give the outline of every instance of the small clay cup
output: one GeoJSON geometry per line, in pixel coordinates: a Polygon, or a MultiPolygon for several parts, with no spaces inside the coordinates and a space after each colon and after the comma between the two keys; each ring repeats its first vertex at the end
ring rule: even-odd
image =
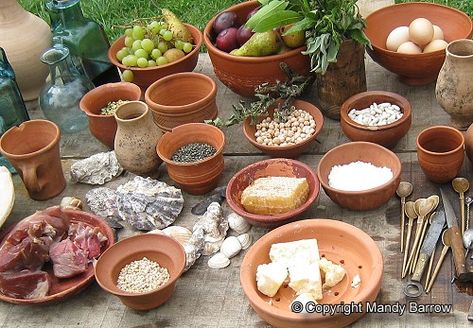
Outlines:
{"type": "Polygon", "coordinates": [[[58,126],[52,122],[47,120],[31,120],[23,123],[17,127],[11,127],[0,139],[0,151],[10,162],[15,168],[21,177],[28,192],[31,198],[37,200],[47,200],[59,194],[64,190],[66,183],[62,168],[59,147],[59,143],[61,135],[58,126]]]}
{"type": "Polygon", "coordinates": [[[223,150],[225,143],[225,135],[221,130],[213,126],[202,123],[191,123],[179,126],[175,128],[170,132],[165,133],[160,139],[156,147],[156,151],[158,155],[166,164],[168,173],[171,179],[177,183],[183,190],[189,193],[198,195],[207,193],[215,188],[224,169],[224,163],[223,150]],[[200,161],[191,163],[183,163],[172,161],[171,159],[174,153],[181,147],[191,143],[206,143],[211,145],[216,149],[216,153],[212,156],[200,161]]]}
{"type": "Polygon", "coordinates": [[[424,173],[430,181],[437,183],[445,183],[450,181],[457,176],[463,163],[464,157],[464,150],[465,140],[461,132],[454,128],[447,126],[433,126],[420,132],[416,140],[418,161],[424,173]]]}
{"type": "Polygon", "coordinates": [[[175,289],[175,284],[183,272],[186,262],[186,256],[183,248],[178,241],[171,237],[161,234],[141,234],[121,240],[102,254],[95,266],[95,276],[98,283],[104,290],[114,295],[118,296],[123,304],[133,309],[140,310],[149,310],[158,307],[167,301],[172,295],[175,289]],[[161,266],[168,270],[170,277],[166,283],[157,289],[143,293],[132,293],[121,290],[117,286],[118,275],[123,267],[133,261],[140,260],[144,257],[156,262],[161,266]]]}
{"type": "Polygon", "coordinates": [[[81,110],[88,116],[89,126],[90,131],[98,140],[112,150],[114,147],[114,141],[117,128],[117,124],[114,115],[104,115],[100,114],[101,109],[105,107],[110,102],[121,100],[127,100],[131,101],[140,100],[141,94],[141,89],[135,84],[127,82],[119,82],[115,83],[110,83],[102,85],[88,92],[81,100],[79,105],[81,110]]]}
{"type": "Polygon", "coordinates": [[[206,120],[216,118],[218,113],[216,98],[217,88],[215,82],[209,77],[203,74],[191,72],[174,74],[163,78],[152,84],[146,91],[145,96],[145,100],[153,113],[154,120],[158,127],[164,131],[169,131],[180,125],[190,123],[202,123],[206,120]]]}

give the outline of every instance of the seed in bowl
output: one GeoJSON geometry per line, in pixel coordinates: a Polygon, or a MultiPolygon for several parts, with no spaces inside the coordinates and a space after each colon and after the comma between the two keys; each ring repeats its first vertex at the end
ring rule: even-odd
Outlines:
{"type": "Polygon", "coordinates": [[[119,99],[119,100],[110,102],[104,107],[100,110],[100,114],[103,115],[114,115],[114,114],[118,108],[120,106],[128,102],[127,100],[123,100],[119,99]]]}
{"type": "Polygon", "coordinates": [[[261,123],[256,125],[255,139],[257,143],[268,146],[288,146],[297,144],[305,140],[315,133],[316,123],[311,114],[301,109],[294,109],[291,114],[289,114],[284,122],[277,118],[266,117],[261,123]]]}
{"type": "Polygon", "coordinates": [[[336,189],[346,191],[361,191],[377,187],[386,183],[392,179],[393,174],[390,168],[386,167],[379,167],[367,162],[357,161],[342,165],[336,165],[331,168],[328,178],[329,186],[336,189]]]}
{"type": "Polygon", "coordinates": [[[176,162],[190,163],[200,161],[212,156],[216,153],[216,149],[212,145],[205,143],[191,143],[181,147],[172,155],[171,159],[176,162]]]}
{"type": "Polygon", "coordinates": [[[120,271],[117,282],[117,287],[125,292],[136,293],[145,293],[157,289],[166,283],[170,278],[169,271],[165,268],[160,266],[159,263],[152,261],[145,257],[140,260],[134,261],[124,266],[120,271]]]}
{"type": "Polygon", "coordinates": [[[359,110],[357,109],[351,109],[347,115],[355,122],[362,125],[369,126],[381,126],[393,123],[401,118],[403,114],[399,106],[387,102],[379,104],[374,103],[367,108],[359,110]]]}

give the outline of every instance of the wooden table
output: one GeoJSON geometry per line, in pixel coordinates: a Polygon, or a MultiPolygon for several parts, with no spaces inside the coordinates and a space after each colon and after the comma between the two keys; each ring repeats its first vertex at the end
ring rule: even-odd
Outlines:
{"type": "MultiPolygon", "coordinates": [[[[21,306],[0,302],[0,324],[4,327],[203,327],[269,327],[253,311],[241,289],[239,279],[239,267],[244,255],[243,251],[226,269],[210,269],[207,265],[207,257],[201,258],[178,282],[176,291],[171,300],[159,308],[148,312],[139,312],[127,308],[115,297],[106,293],[95,283],[79,294],[57,304],[42,306],[21,306]]],[[[335,204],[321,191],[317,201],[299,218],[331,218],[353,224],[368,233],[376,242],[383,254],[385,267],[382,288],[377,301],[381,303],[407,302],[401,290],[403,284],[400,279],[402,259],[399,249],[399,200],[395,196],[384,206],[376,210],[365,212],[355,212],[344,209],[335,204]]],[[[449,117],[437,104],[434,94],[434,84],[414,88],[401,84],[396,77],[367,58],[366,67],[369,90],[387,90],[401,94],[411,102],[413,109],[413,123],[408,135],[404,137],[395,149],[403,164],[402,180],[412,181],[415,187],[412,199],[428,196],[437,192],[436,186],[426,180],[418,164],[415,149],[415,138],[422,129],[435,124],[449,124],[449,117]]],[[[352,327],[467,327],[466,315],[473,291],[472,285],[466,287],[466,292],[461,293],[455,284],[450,284],[453,265],[449,254],[431,293],[420,298],[419,303],[453,304],[452,312],[444,315],[414,314],[368,314],[352,327]]],[[[251,163],[267,158],[245,140],[240,126],[228,128],[225,152],[225,172],[221,182],[223,186],[235,172],[251,163]]],[[[16,203],[7,224],[11,224],[40,209],[57,204],[63,196],[69,195],[82,198],[91,187],[87,185],[76,185],[69,182],[65,191],[56,198],[43,202],[37,202],[30,199],[19,177],[15,175],[16,203]]],[[[107,150],[86,131],[76,135],[63,135],[61,143],[64,171],[69,181],[69,166],[76,160],[107,150]]],[[[333,147],[348,141],[341,131],[339,122],[327,119],[323,130],[309,152],[299,158],[315,170],[322,155],[333,147]]],[[[215,76],[208,56],[202,53],[196,71],[210,75],[218,84],[218,101],[220,115],[227,118],[239,97],[221,84],[215,76]]],[[[198,201],[199,197],[184,194],[185,207],[176,224],[192,228],[197,218],[190,213],[190,207],[198,201]]],[[[466,160],[461,175],[473,178],[470,161],[466,160]]],[[[113,188],[131,178],[131,173],[107,184],[113,188]]],[[[261,228],[252,228],[251,233],[255,240],[268,231],[261,228]]],[[[171,184],[163,165],[160,169],[160,179],[171,184]]],[[[41,110],[31,110],[32,118],[42,117],[41,110]]],[[[138,233],[127,228],[120,236],[138,233]]],[[[309,95],[308,99],[313,101],[313,96],[309,95]]]]}

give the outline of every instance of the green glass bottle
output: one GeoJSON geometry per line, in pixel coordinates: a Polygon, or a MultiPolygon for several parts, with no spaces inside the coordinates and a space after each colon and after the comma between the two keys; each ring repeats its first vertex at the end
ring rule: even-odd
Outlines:
{"type": "Polygon", "coordinates": [[[93,21],[84,17],[80,5],[80,0],[46,0],[45,5],[50,17],[53,36],[53,43],[61,43],[69,48],[71,56],[75,61],[76,67],[84,71],[95,86],[107,83],[120,81],[120,77],[117,69],[109,60],[107,55],[110,45],[103,29],[100,25],[93,21]]]}

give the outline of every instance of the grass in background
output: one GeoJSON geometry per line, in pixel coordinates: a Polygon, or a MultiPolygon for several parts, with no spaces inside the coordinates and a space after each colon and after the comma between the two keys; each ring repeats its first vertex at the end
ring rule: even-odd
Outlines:
{"type": "MultiPolygon", "coordinates": [[[[466,13],[471,17],[473,18],[473,0],[425,0],[427,1],[422,0],[425,2],[431,2],[440,4],[456,8],[466,13]]],[[[415,2],[418,0],[395,0],[396,3],[409,2],[415,2]]]]}

